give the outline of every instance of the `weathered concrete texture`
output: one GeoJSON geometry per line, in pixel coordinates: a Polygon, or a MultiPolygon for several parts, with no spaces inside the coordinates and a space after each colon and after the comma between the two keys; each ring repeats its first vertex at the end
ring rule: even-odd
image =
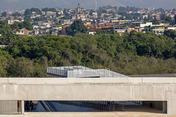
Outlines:
{"type": "Polygon", "coordinates": [[[0,80],[0,100],[73,100],[77,100],[81,101],[85,100],[98,101],[167,101],[168,114],[176,114],[175,107],[176,109],[176,78],[108,78],[96,79],[92,78],[80,79],[74,78],[76,79],[66,79],[46,78],[42,78],[44,79],[38,78],[16,78],[8,79],[4,79],[0,80]]]}
{"type": "Polygon", "coordinates": [[[1,99],[0,104],[0,113],[3,114],[1,113],[8,114],[8,113],[11,114],[17,114],[24,113],[24,101],[3,101],[5,100],[2,101],[1,99]]]}
{"type": "Polygon", "coordinates": [[[0,113],[15,113],[13,114],[18,113],[17,106],[18,108],[17,103],[17,101],[0,101],[0,113]]]}

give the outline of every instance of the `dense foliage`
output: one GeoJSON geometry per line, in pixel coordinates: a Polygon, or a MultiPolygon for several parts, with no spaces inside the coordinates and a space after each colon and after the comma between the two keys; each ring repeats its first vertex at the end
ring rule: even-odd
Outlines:
{"type": "Polygon", "coordinates": [[[176,43],[175,32],[169,31],[164,33],[165,35],[156,36],[154,33],[150,32],[144,33],[132,31],[130,34],[125,34],[121,37],[118,33],[112,34],[104,33],[100,33],[94,36],[86,34],[79,33],[72,36],[63,37],[55,36],[23,36],[13,35],[10,30],[10,26],[7,25],[1,21],[0,26],[0,33],[2,34],[0,42],[4,42],[9,41],[4,39],[9,39],[11,40],[7,47],[0,49],[0,76],[17,77],[46,77],[46,68],[49,66],[77,65],[81,65],[93,68],[107,68],[114,71],[129,75],[130,74],[144,74],[167,73],[176,73],[176,43]]]}
{"type": "Polygon", "coordinates": [[[13,43],[13,41],[15,38],[13,34],[12,30],[8,24],[6,24],[8,23],[4,21],[0,21],[0,34],[3,36],[0,36],[0,44],[10,44],[12,41],[13,43]]]}
{"type": "Polygon", "coordinates": [[[69,35],[74,35],[78,33],[86,33],[87,31],[87,29],[82,21],[83,20],[75,20],[72,25],[66,28],[66,33],[69,35]]]}
{"type": "Polygon", "coordinates": [[[54,8],[46,8],[48,7],[44,8],[43,7],[42,11],[47,12],[47,11],[51,11],[56,12],[56,9],[54,8]]]}
{"type": "Polygon", "coordinates": [[[11,25],[11,29],[17,31],[20,29],[25,28],[28,30],[32,30],[33,29],[32,25],[29,21],[25,21],[21,23],[15,22],[15,23],[11,25]]]}
{"type": "Polygon", "coordinates": [[[33,11],[34,12],[37,14],[42,15],[42,13],[40,9],[36,8],[32,8],[30,9],[26,9],[24,15],[27,16],[31,15],[33,11]]]}

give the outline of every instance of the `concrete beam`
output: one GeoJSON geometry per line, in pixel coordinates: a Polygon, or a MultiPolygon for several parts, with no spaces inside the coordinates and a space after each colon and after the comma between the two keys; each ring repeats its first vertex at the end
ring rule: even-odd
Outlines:
{"type": "MultiPolygon", "coordinates": [[[[176,109],[176,94],[175,96],[176,88],[176,78],[148,78],[143,78],[88,78],[80,79],[82,78],[70,79],[48,78],[2,78],[0,81],[0,100],[66,100],[75,101],[73,100],[86,101],[167,101],[168,114],[176,114],[175,107],[176,109]]],[[[165,103],[164,106],[165,108],[165,103]]]]}

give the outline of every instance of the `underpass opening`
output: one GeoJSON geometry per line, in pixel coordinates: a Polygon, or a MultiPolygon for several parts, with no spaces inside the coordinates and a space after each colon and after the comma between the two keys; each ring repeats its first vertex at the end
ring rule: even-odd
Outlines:
{"type": "Polygon", "coordinates": [[[25,101],[25,112],[137,112],[156,113],[167,113],[167,102],[155,101],[151,102],[153,101],[25,101]]]}

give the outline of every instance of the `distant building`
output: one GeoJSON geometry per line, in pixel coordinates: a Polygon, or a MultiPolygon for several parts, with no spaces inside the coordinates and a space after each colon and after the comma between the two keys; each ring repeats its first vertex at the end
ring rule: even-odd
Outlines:
{"type": "Polygon", "coordinates": [[[107,77],[111,78],[115,77],[113,78],[131,78],[129,77],[119,73],[115,72],[105,69],[92,69],[87,67],[81,66],[63,66],[61,67],[48,67],[47,70],[47,74],[56,76],[66,78],[103,78],[107,77]]]}
{"type": "Polygon", "coordinates": [[[132,22],[133,27],[134,26],[136,26],[141,27],[139,26],[143,23],[141,22],[132,22]]]}
{"type": "Polygon", "coordinates": [[[143,24],[142,22],[140,25],[140,27],[143,28],[147,26],[152,26],[154,24],[151,22],[147,22],[143,24]]]}
{"type": "Polygon", "coordinates": [[[164,26],[152,26],[151,29],[151,31],[155,33],[156,35],[160,35],[164,34],[165,28],[164,26]]]}
{"type": "Polygon", "coordinates": [[[78,7],[77,7],[76,11],[78,14],[81,13],[80,3],[78,3],[78,7]]]}
{"type": "Polygon", "coordinates": [[[21,28],[19,32],[16,32],[16,34],[21,35],[28,35],[29,34],[29,30],[25,29],[27,28],[22,28],[22,30],[21,28]]]}
{"type": "Polygon", "coordinates": [[[127,33],[127,28],[123,26],[118,26],[114,27],[114,32],[119,33],[121,35],[125,33],[126,31],[127,33]]]}
{"type": "Polygon", "coordinates": [[[131,31],[134,31],[139,32],[139,29],[133,28],[131,28],[129,27],[126,32],[127,32],[129,35],[131,31]]]}
{"type": "Polygon", "coordinates": [[[95,28],[97,29],[88,29],[87,33],[91,35],[94,35],[98,32],[96,31],[101,31],[103,29],[99,28],[95,28]]]}
{"type": "Polygon", "coordinates": [[[176,32],[176,27],[174,26],[169,26],[168,25],[167,30],[175,30],[176,32]]]}

